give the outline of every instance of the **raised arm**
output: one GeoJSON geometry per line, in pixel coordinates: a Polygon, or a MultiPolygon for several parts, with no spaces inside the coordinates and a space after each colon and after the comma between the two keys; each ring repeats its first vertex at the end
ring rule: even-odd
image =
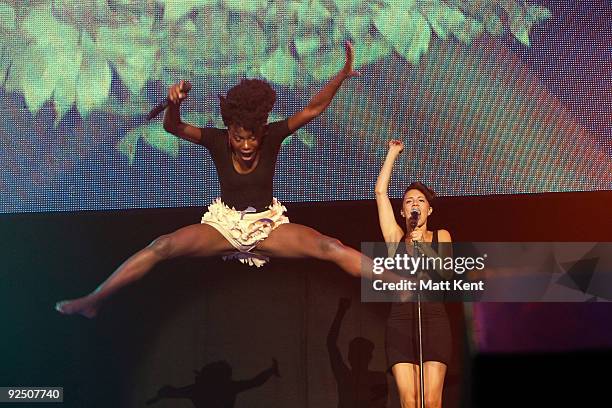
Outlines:
{"type": "Polygon", "coordinates": [[[328,333],[327,338],[327,345],[331,367],[337,382],[345,378],[348,374],[350,370],[344,362],[339,348],[337,343],[342,322],[350,306],[351,302],[349,298],[341,298],[338,304],[338,309],[328,333]]]}
{"type": "Polygon", "coordinates": [[[344,67],[326,84],[324,88],[319,91],[310,101],[306,108],[290,117],[288,121],[289,130],[293,132],[300,128],[318,116],[328,107],[339,88],[346,79],[359,75],[353,68],[354,54],[353,48],[351,43],[347,41],[345,44],[346,60],[344,67]]]}
{"type": "Polygon", "coordinates": [[[239,381],[235,381],[233,384],[234,393],[239,393],[252,388],[258,387],[262,385],[273,375],[280,377],[277,360],[273,358],[272,365],[270,368],[264,370],[251,379],[239,381]]]}
{"type": "Polygon", "coordinates": [[[391,174],[394,163],[398,156],[403,150],[403,143],[398,140],[391,140],[389,143],[389,149],[386,157],[378,177],[375,188],[376,199],[380,226],[385,242],[392,243],[400,242],[403,236],[403,230],[397,223],[394,215],[392,206],[388,196],[388,188],[391,174]]]}
{"type": "Polygon", "coordinates": [[[165,130],[170,133],[185,140],[202,145],[202,136],[201,129],[192,125],[182,122],[180,115],[180,105],[187,96],[188,92],[185,82],[181,80],[178,84],[173,85],[169,88],[168,95],[170,102],[165,110],[163,124],[165,130]]]}

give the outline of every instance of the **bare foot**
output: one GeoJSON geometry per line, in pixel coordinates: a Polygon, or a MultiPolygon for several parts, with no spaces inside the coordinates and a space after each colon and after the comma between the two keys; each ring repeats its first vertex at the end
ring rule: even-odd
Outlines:
{"type": "Polygon", "coordinates": [[[97,316],[98,311],[97,307],[93,305],[90,298],[86,296],[86,297],[58,302],[56,303],[55,308],[58,312],[67,315],[79,314],[87,318],[91,319],[97,316]]]}

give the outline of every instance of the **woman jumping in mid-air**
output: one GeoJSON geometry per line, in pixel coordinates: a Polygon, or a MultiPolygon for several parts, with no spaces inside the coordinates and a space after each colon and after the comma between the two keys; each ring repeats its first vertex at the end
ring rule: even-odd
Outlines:
{"type": "Polygon", "coordinates": [[[341,71],[314,96],[305,109],[282,121],[267,124],[268,115],[275,104],[276,93],[266,82],[256,79],[244,80],[229,90],[226,97],[220,97],[221,114],[227,129],[199,128],[180,121],[180,104],[188,96],[183,81],[170,87],[168,94],[170,102],[164,117],[164,128],[173,135],[208,148],[215,164],[221,188],[221,196],[210,205],[200,224],[190,225],[156,239],[148,246],[134,254],[94,291],[82,298],[56,303],[56,309],[63,314],[80,314],[89,318],[94,317],[105,300],[121,288],[141,278],[161,261],[182,256],[202,257],[223,255],[224,259],[235,258],[250,265],[261,266],[269,257],[302,258],[309,257],[333,262],[353,276],[360,276],[362,256],[359,252],[344,245],[338,240],[324,235],[309,227],[291,223],[284,214],[287,209],[273,197],[273,176],[281,142],[288,136],[321,114],[328,106],[344,80],[358,74],[353,69],[353,49],[351,43],[346,42],[346,63],[341,71]]]}

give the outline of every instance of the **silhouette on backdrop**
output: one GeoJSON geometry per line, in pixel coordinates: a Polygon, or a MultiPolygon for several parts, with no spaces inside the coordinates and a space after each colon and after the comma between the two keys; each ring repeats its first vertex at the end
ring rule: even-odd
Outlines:
{"type": "Polygon", "coordinates": [[[153,404],[163,399],[174,398],[183,398],[190,399],[196,408],[230,408],[234,407],[237,394],[262,385],[273,375],[280,377],[277,360],[273,359],[272,365],[251,379],[239,381],[232,380],[232,367],[225,361],[219,361],[210,363],[205,366],[199,371],[195,370],[195,380],[194,384],[181,387],[165,386],[160,389],[155,397],[147,401],[147,405],[153,404]]]}
{"type": "Polygon", "coordinates": [[[368,369],[372,359],[374,347],[374,342],[362,337],[355,337],[349,342],[348,361],[350,367],[344,362],[337,343],[342,321],[352,302],[347,298],[340,298],[337,312],[327,337],[327,345],[331,366],[336,380],[338,393],[338,408],[385,408],[387,400],[387,389],[386,374],[381,371],[372,371],[368,369]]]}

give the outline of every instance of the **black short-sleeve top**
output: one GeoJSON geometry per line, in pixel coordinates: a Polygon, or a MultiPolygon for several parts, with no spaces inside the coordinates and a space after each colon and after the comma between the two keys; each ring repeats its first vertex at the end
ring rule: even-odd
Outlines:
{"type": "Polygon", "coordinates": [[[201,144],[209,150],[217,171],[220,184],[222,201],[231,208],[241,211],[253,206],[257,211],[264,211],[272,203],[273,195],[273,178],[278,155],[282,141],[291,134],[287,119],[266,125],[259,151],[260,157],[255,169],[247,174],[241,174],[236,171],[233,164],[231,148],[229,144],[227,129],[201,128],[201,144]]]}

